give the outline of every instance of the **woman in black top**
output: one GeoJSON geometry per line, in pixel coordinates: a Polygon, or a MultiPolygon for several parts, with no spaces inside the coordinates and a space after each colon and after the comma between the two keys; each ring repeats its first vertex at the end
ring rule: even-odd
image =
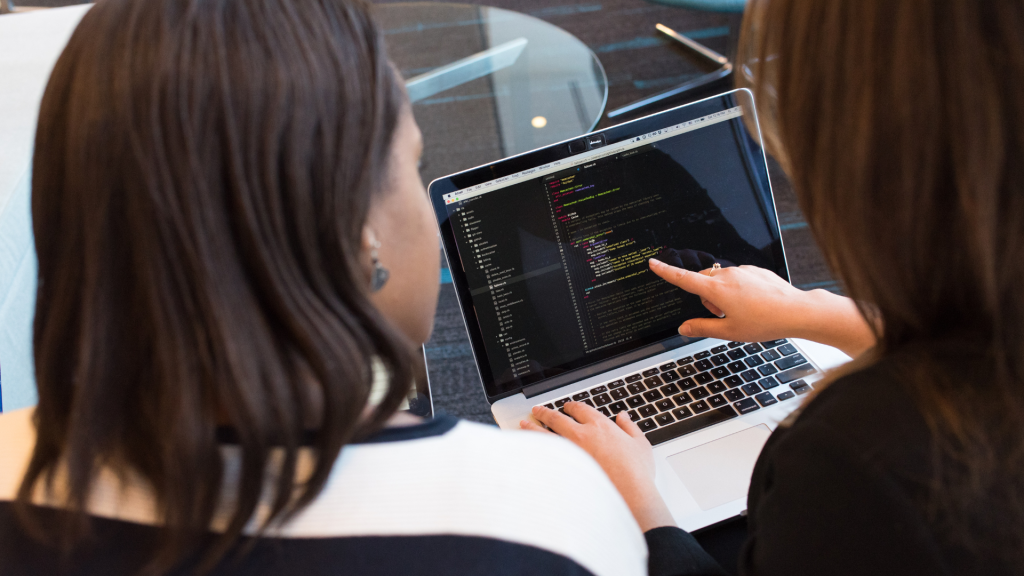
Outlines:
{"type": "MultiPolygon", "coordinates": [[[[1013,1],[770,0],[750,2],[740,52],[751,71],[766,145],[786,168],[817,241],[852,301],[819,291],[800,292],[765,270],[743,267],[693,273],[652,260],[650,269],[678,287],[700,295],[717,318],[689,320],[680,327],[681,334],[750,341],[796,336],[838,346],[856,359],[821,383],[801,411],[782,423],[765,446],[753,474],[748,499],[749,537],[738,562],[743,574],[1024,574],[1024,3],[1013,1]]],[[[568,404],[565,411],[580,422],[541,407],[534,415],[596,456],[619,488],[642,526],[662,526],[648,532],[652,574],[716,574],[722,571],[672,519],[653,486],[651,449],[627,417],[612,423],[583,404],[568,404]]]]}

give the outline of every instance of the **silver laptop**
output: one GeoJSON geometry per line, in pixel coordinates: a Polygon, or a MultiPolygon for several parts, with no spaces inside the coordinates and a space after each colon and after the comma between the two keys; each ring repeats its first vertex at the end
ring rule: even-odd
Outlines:
{"type": "Polygon", "coordinates": [[[825,370],[849,359],[838,350],[803,341],[735,342],[680,337],[677,327],[688,318],[711,316],[698,298],[666,283],[647,269],[651,256],[691,270],[749,264],[771,269],[788,281],[789,275],[760,136],[747,130],[757,126],[751,92],[737,90],[436,180],[428,188],[485,394],[499,427],[516,430],[535,404],[558,409],[569,399],[587,402],[609,417],[624,411],[644,430],[657,456],[657,484],[680,526],[691,531],[741,514],[746,509],[746,493],[755,460],[772,429],[796,408],[825,370]]]}

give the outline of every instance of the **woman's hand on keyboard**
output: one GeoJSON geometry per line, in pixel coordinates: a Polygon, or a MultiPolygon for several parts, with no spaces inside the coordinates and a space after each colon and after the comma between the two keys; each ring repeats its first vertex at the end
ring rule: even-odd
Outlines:
{"type": "MultiPolygon", "coordinates": [[[[624,411],[613,421],[592,407],[580,402],[568,402],[563,407],[566,414],[540,406],[533,407],[533,417],[561,436],[573,442],[591,455],[599,464],[622,495],[644,533],[656,527],[676,525],[654,483],[655,463],[651,445],[644,435],[624,411]]],[[[545,429],[528,420],[523,420],[520,424],[522,429],[548,433],[545,429]]]]}
{"type": "Polygon", "coordinates": [[[693,272],[650,259],[650,267],[653,272],[670,283],[701,298],[707,308],[720,318],[697,318],[688,320],[679,327],[679,334],[690,337],[709,337],[742,342],[753,342],[795,337],[816,341],[839,348],[853,357],[874,345],[875,337],[853,300],[822,290],[804,291],[796,288],[771,271],[753,266],[741,266],[693,272]]]}

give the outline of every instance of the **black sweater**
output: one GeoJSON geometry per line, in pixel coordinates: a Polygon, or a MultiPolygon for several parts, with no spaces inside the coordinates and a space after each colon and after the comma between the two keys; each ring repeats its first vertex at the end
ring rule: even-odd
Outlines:
{"type": "MultiPolygon", "coordinates": [[[[768,440],[753,471],[748,497],[748,540],[739,559],[740,574],[764,576],[915,574],[931,576],[949,574],[1021,574],[1021,568],[987,555],[974,554],[951,543],[929,523],[925,510],[931,473],[931,436],[924,420],[898,376],[894,362],[889,360],[836,381],[808,404],[790,427],[779,427],[768,440]]],[[[647,533],[652,576],[673,576],[724,573],[688,533],[676,528],[660,528],[647,533]]]]}

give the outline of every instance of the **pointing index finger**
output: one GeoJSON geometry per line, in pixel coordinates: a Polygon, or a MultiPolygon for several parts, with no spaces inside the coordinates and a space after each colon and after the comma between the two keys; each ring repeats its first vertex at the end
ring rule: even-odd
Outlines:
{"type": "Polygon", "coordinates": [[[653,258],[649,260],[650,268],[655,274],[672,284],[688,292],[705,297],[712,291],[713,282],[710,276],[692,272],[685,269],[674,267],[653,258]]]}

